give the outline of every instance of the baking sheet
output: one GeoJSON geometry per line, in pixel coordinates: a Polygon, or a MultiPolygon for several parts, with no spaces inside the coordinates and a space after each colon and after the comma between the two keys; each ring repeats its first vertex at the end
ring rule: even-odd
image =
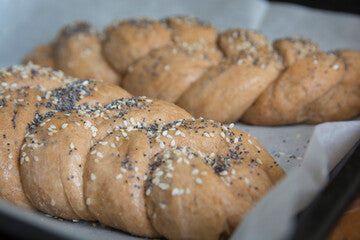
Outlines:
{"type": "MultiPolygon", "coordinates": [[[[145,16],[160,18],[175,14],[186,15],[193,15],[212,22],[220,30],[233,27],[240,27],[259,30],[270,40],[285,36],[300,35],[316,40],[324,50],[332,50],[338,48],[348,48],[360,50],[360,18],[354,15],[315,10],[294,5],[273,3],[257,0],[235,1],[206,0],[196,1],[190,0],[170,2],[166,0],[92,1],[18,0],[0,0],[0,68],[19,63],[36,45],[52,40],[63,25],[76,20],[86,20],[93,24],[97,29],[101,29],[112,21],[121,18],[145,16]]],[[[360,136],[360,120],[349,122],[328,123],[316,126],[306,125],[299,125],[279,127],[256,127],[238,123],[235,126],[253,135],[261,142],[288,173],[287,177],[252,209],[234,235],[234,239],[287,239],[292,223],[292,218],[297,211],[307,204],[326,182],[328,170],[338,161],[360,136]]],[[[0,211],[23,220],[34,226],[45,228],[59,235],[77,239],[136,239],[118,231],[102,228],[98,223],[95,227],[90,223],[61,221],[41,214],[18,209],[0,201],[0,211]]]]}

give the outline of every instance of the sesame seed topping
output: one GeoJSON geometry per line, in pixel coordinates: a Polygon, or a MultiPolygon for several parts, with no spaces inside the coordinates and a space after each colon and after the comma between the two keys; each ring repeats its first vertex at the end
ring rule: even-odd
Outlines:
{"type": "Polygon", "coordinates": [[[95,174],[91,173],[90,175],[90,179],[93,181],[97,179],[96,178],[95,174]]]}
{"type": "Polygon", "coordinates": [[[166,190],[171,186],[169,184],[165,183],[161,183],[158,185],[160,189],[165,190],[166,190]]]}
{"type": "Polygon", "coordinates": [[[184,189],[174,188],[172,191],[171,195],[174,196],[179,195],[179,196],[183,194],[184,194],[185,190],[184,192],[184,189]]]}
{"type": "Polygon", "coordinates": [[[222,176],[228,175],[228,171],[224,170],[225,171],[221,171],[219,174],[222,176]]]}
{"type": "Polygon", "coordinates": [[[84,127],[86,129],[90,128],[92,124],[91,123],[91,122],[87,120],[86,122],[85,120],[84,127]]]}
{"type": "Polygon", "coordinates": [[[198,169],[194,169],[192,172],[192,175],[196,175],[200,172],[199,171],[198,169]]]}
{"type": "Polygon", "coordinates": [[[201,185],[203,183],[201,178],[196,178],[195,181],[197,184],[201,185]]]}
{"type": "Polygon", "coordinates": [[[161,209],[166,209],[166,204],[160,202],[159,205],[161,209]]]}

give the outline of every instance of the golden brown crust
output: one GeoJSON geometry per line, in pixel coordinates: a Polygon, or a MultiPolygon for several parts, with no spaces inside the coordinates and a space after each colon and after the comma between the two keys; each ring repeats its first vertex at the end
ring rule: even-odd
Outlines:
{"type": "MultiPolygon", "coordinates": [[[[286,97],[271,100],[276,104],[266,102],[270,97],[265,97],[265,88],[269,87],[267,94],[271,94],[270,84],[275,81],[286,82],[284,78],[291,78],[291,83],[286,83],[287,86],[296,86],[296,93],[302,95],[307,93],[311,80],[307,77],[306,86],[302,88],[304,78],[299,78],[290,74],[309,73],[310,69],[294,70],[304,58],[318,54],[324,54],[316,43],[309,39],[297,36],[281,38],[271,43],[259,32],[238,28],[229,29],[218,34],[215,27],[194,17],[172,16],[159,21],[143,18],[117,21],[106,28],[102,45],[102,53],[116,73],[93,60],[79,57],[86,46],[97,46],[95,52],[100,52],[100,47],[89,37],[82,39],[71,39],[61,52],[66,58],[60,67],[56,53],[51,61],[51,46],[59,44],[61,38],[56,39],[49,47],[41,47],[28,58],[35,62],[47,64],[54,61],[54,67],[62,69],[72,75],[79,71],[83,73],[80,77],[102,78],[107,81],[118,82],[123,79],[122,86],[134,95],[144,95],[180,104],[196,116],[202,116],[225,122],[229,122],[242,119],[244,112],[252,112],[243,117],[247,123],[258,125],[264,124],[277,125],[301,123],[317,123],[351,119],[359,114],[359,96],[357,84],[352,80],[353,84],[333,84],[333,79],[337,78],[338,74],[323,75],[327,86],[319,91],[309,91],[309,95],[301,99],[299,107],[295,101],[287,101],[286,97]],[[272,66],[273,59],[268,57],[270,51],[281,59],[285,71],[280,67],[272,67],[265,69],[258,69],[246,64],[236,67],[231,62],[235,59],[244,59],[257,64],[266,60],[265,65],[272,66]],[[66,68],[70,61],[76,63],[73,70],[66,68]],[[198,49],[190,53],[186,50],[181,54],[183,48],[198,49]],[[211,56],[211,60],[198,59],[202,53],[204,58],[211,56]],[[257,99],[257,106],[249,107],[257,99]],[[263,105],[268,107],[259,107],[260,101],[263,105]],[[289,114],[282,112],[291,109],[289,114]],[[219,70],[225,68],[224,74],[219,70]],[[211,48],[214,52],[208,53],[211,48]],[[176,55],[172,56],[170,51],[176,55]]],[[[358,61],[356,56],[358,52],[352,51],[352,53],[338,54],[346,63],[350,70],[346,70],[345,78],[358,79],[349,72],[354,72],[358,61]]],[[[285,88],[279,92],[289,96],[292,94],[292,89],[285,88]]]]}
{"type": "Polygon", "coordinates": [[[115,69],[119,72],[124,73],[130,65],[140,58],[146,55],[152,50],[160,47],[169,43],[171,38],[170,33],[163,24],[154,20],[146,18],[142,18],[140,19],[136,19],[126,20],[118,23],[114,23],[107,27],[103,45],[104,49],[104,54],[115,69]]]}
{"type": "Polygon", "coordinates": [[[243,114],[266,88],[272,82],[276,79],[282,68],[282,65],[277,56],[272,50],[265,46],[254,51],[251,58],[240,55],[240,57],[234,57],[225,59],[217,65],[211,68],[202,75],[180,98],[177,102],[179,106],[184,108],[196,117],[203,117],[209,119],[216,119],[222,122],[232,122],[238,120],[243,114]]]}
{"type": "Polygon", "coordinates": [[[140,97],[133,97],[121,88],[101,81],[72,79],[58,73],[50,80],[52,70],[31,65],[17,66],[1,72],[2,88],[0,92],[1,105],[0,120],[0,132],[5,139],[0,146],[0,197],[20,206],[31,207],[51,215],[68,219],[96,220],[102,223],[139,236],[150,237],[164,237],[177,239],[202,237],[210,239],[229,236],[253,204],[269,190],[285,173],[267,151],[255,139],[243,132],[218,122],[201,119],[194,120],[190,114],[172,103],[140,97]],[[191,222],[191,227],[185,222],[191,222]]]}
{"type": "Polygon", "coordinates": [[[319,46],[314,42],[312,40],[301,37],[287,37],[289,38],[284,38],[276,40],[273,44],[274,48],[282,55],[284,64],[287,68],[288,67],[293,64],[298,60],[305,57],[310,54],[320,51],[319,46]]]}
{"type": "Polygon", "coordinates": [[[343,79],[327,93],[313,103],[308,111],[308,116],[307,123],[319,123],[327,121],[338,121],[350,119],[360,114],[360,53],[355,51],[347,50],[341,50],[336,53],[345,63],[345,73],[343,79]]]}
{"type": "MultiPolygon", "coordinates": [[[[103,138],[100,143],[94,146],[90,151],[85,169],[84,187],[89,209],[100,222],[142,236],[164,236],[168,238],[183,239],[188,233],[193,238],[198,238],[198,228],[187,229],[177,224],[172,226],[171,222],[182,221],[196,221],[200,224],[208,220],[200,214],[198,219],[186,217],[185,213],[192,215],[191,203],[186,201],[175,204],[183,212],[183,216],[172,212],[171,217],[158,214],[155,221],[153,217],[154,213],[153,205],[157,210],[164,203],[163,199],[153,198],[154,191],[159,187],[158,194],[170,195],[165,202],[171,202],[173,186],[166,190],[166,179],[171,180],[176,177],[176,172],[169,173],[170,166],[161,165],[171,159],[162,159],[162,155],[179,147],[196,147],[208,156],[208,162],[217,161],[217,166],[212,162],[214,169],[210,168],[209,175],[215,171],[219,174],[217,182],[219,189],[223,189],[227,184],[231,185],[227,176],[226,171],[230,174],[238,170],[240,182],[234,189],[228,190],[229,200],[242,203],[243,198],[246,203],[234,207],[228,202],[233,211],[226,209],[220,209],[227,217],[231,228],[228,233],[234,228],[251,205],[249,203],[256,200],[261,196],[276,182],[281,178],[283,172],[257,141],[238,130],[220,127],[219,123],[200,120],[183,121],[185,120],[149,128],[145,126],[115,129],[113,133],[103,138]],[[229,148],[236,152],[240,145],[243,151],[239,159],[229,157],[229,148]],[[231,169],[224,165],[222,158],[229,158],[227,164],[232,165],[241,164],[231,169]],[[154,169],[160,165],[168,170],[161,173],[154,169]],[[245,163],[250,163],[255,166],[250,167],[245,163]],[[153,199],[147,199],[145,204],[146,195],[153,199]],[[229,137],[220,137],[226,133],[229,137]],[[176,233],[175,227],[181,228],[176,233]],[[160,176],[165,179],[156,179],[160,176]],[[253,186],[246,185],[252,182],[253,186]],[[208,131],[212,135],[206,135],[208,131]],[[135,209],[129,212],[128,209],[135,209]],[[248,170],[242,172],[244,168],[248,170]],[[114,212],[114,208],[119,210],[114,212]],[[157,219],[161,219],[159,224],[157,219]]],[[[179,171],[178,184],[183,186],[183,194],[186,186],[190,188],[196,183],[189,183],[193,180],[190,174],[186,174],[187,169],[183,166],[176,171],[179,171]]],[[[207,188],[214,186],[204,182],[204,193],[200,194],[207,198],[216,192],[207,188]]],[[[195,162],[190,158],[185,160],[193,172],[195,162]]],[[[205,224],[202,228],[210,230],[209,225],[205,224]]],[[[217,236],[212,233],[207,233],[212,237],[217,236]]],[[[216,215],[215,210],[208,213],[216,215]]],[[[202,176],[199,171],[198,177],[202,176]]],[[[217,218],[210,221],[217,221],[217,218]]]]}
{"type": "Polygon", "coordinates": [[[86,103],[92,105],[107,103],[120,96],[131,96],[126,91],[116,86],[88,80],[82,81],[67,77],[61,72],[31,64],[23,66],[14,66],[0,73],[1,86],[0,89],[0,120],[3,124],[0,125],[0,132],[3,140],[1,145],[0,168],[2,173],[0,176],[0,197],[21,206],[30,206],[23,192],[18,169],[19,152],[22,145],[28,124],[32,121],[37,113],[41,114],[51,111],[66,111],[71,108],[76,104],[82,104],[86,103]]]}
{"type": "Polygon", "coordinates": [[[184,42],[193,42],[204,41],[210,44],[215,44],[217,37],[217,31],[213,25],[207,22],[205,22],[194,17],[178,16],[174,16],[168,18],[164,20],[167,24],[172,34],[172,38],[175,42],[179,43],[184,42]]]}
{"type": "Polygon", "coordinates": [[[292,65],[271,85],[266,89],[251,107],[247,110],[242,118],[244,122],[257,125],[282,125],[302,122],[306,120],[306,113],[311,104],[329,91],[333,87],[340,82],[344,74],[344,65],[343,61],[334,55],[323,53],[315,53],[297,61],[292,65]]]}
{"type": "Polygon", "coordinates": [[[123,81],[123,87],[135,95],[141,96],[143,95],[171,102],[175,102],[186,89],[203,73],[211,66],[217,64],[221,58],[221,53],[211,45],[201,41],[188,43],[184,42],[180,45],[168,45],[150,52],[147,56],[141,59],[132,66],[131,70],[126,76],[123,81]]]}
{"type": "Polygon", "coordinates": [[[118,85],[120,86],[121,78],[108,64],[102,54],[102,45],[95,32],[88,23],[76,22],[63,28],[55,42],[54,53],[55,65],[70,75],[79,78],[85,79],[90,78],[104,81],[118,85]]]}
{"type": "Polygon", "coordinates": [[[225,56],[229,57],[234,56],[238,56],[241,52],[245,50],[252,49],[268,45],[268,43],[266,39],[261,33],[254,31],[238,28],[236,29],[230,29],[223,32],[219,35],[219,45],[220,49],[224,52],[225,56]]]}
{"type": "Polygon", "coordinates": [[[6,69],[0,70],[0,80],[1,84],[0,86],[0,90],[11,90],[18,89],[22,87],[28,87],[37,88],[43,90],[49,90],[75,81],[75,79],[70,77],[66,75],[61,71],[55,70],[50,68],[44,67],[30,63],[23,65],[14,65],[6,69]]]}

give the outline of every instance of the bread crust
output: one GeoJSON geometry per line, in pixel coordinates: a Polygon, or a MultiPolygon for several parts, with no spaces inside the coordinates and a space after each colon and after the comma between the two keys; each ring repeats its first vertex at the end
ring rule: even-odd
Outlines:
{"type": "Polygon", "coordinates": [[[315,53],[297,61],[292,65],[271,85],[265,90],[251,107],[247,110],[242,118],[243,122],[259,125],[283,125],[304,122],[306,119],[306,113],[309,107],[318,99],[341,81],[343,77],[345,69],[343,61],[334,55],[323,53],[315,53]]]}
{"type": "Polygon", "coordinates": [[[166,237],[170,239],[216,239],[229,236],[255,202],[272,188],[283,176],[284,172],[262,145],[249,135],[239,130],[212,120],[195,119],[187,112],[174,104],[160,100],[132,96],[118,86],[100,81],[75,79],[50,69],[30,64],[25,66],[15,66],[1,72],[0,107],[0,132],[4,139],[0,146],[0,197],[19,206],[33,208],[53,216],[69,219],[95,221],[143,237],[166,237]]]}
{"type": "Polygon", "coordinates": [[[269,43],[262,34],[256,31],[238,28],[228,29],[218,34],[214,25],[192,17],[172,16],[159,21],[147,18],[132,19],[114,22],[106,28],[101,46],[88,38],[92,35],[80,40],[76,38],[67,41],[67,45],[60,51],[64,59],[63,64],[58,63],[59,57],[50,50],[63,38],[58,38],[48,46],[40,46],[25,60],[62,69],[71,75],[84,77],[101,78],[107,81],[116,82],[133,94],[139,96],[144,95],[176,103],[194,115],[226,122],[241,120],[247,123],[257,125],[281,125],[301,123],[314,124],[329,121],[349,120],[360,114],[357,70],[359,65],[358,52],[350,50],[338,50],[337,57],[345,62],[346,69],[342,70],[343,64],[333,65],[340,66],[337,72],[329,70],[330,74],[314,75],[310,74],[311,69],[304,69],[303,62],[311,56],[332,54],[322,52],[318,44],[307,38],[296,36],[281,38],[269,43]],[[112,70],[92,59],[78,57],[86,46],[96,47],[96,52],[100,52],[102,47],[103,58],[110,63],[112,70]],[[241,59],[245,63],[237,67],[234,62],[241,59]],[[343,80],[338,80],[339,73],[345,71],[343,80]],[[77,65],[68,70],[69,61],[77,65]],[[314,87],[312,82],[326,87],[322,88],[314,87]],[[284,84],[290,88],[279,87],[277,83],[284,84]],[[265,70],[260,63],[269,66],[265,70]],[[276,92],[273,97],[272,91],[276,92]]]}

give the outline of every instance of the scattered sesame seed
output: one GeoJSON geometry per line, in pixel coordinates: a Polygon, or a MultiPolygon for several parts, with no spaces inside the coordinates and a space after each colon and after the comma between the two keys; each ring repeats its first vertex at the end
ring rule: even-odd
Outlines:
{"type": "Polygon", "coordinates": [[[86,129],[90,128],[92,124],[91,123],[91,122],[87,120],[86,122],[85,120],[84,127],[86,129]]]}
{"type": "Polygon", "coordinates": [[[93,181],[97,179],[96,178],[95,174],[91,173],[90,175],[90,179],[93,181]]]}
{"type": "Polygon", "coordinates": [[[200,172],[199,171],[198,169],[194,169],[192,172],[192,175],[196,175],[200,172]]]}
{"type": "Polygon", "coordinates": [[[228,171],[224,170],[225,171],[221,171],[219,174],[222,176],[228,175],[228,171]]]}
{"type": "Polygon", "coordinates": [[[159,205],[161,209],[166,209],[166,204],[160,202],[159,205]]]}
{"type": "Polygon", "coordinates": [[[160,189],[165,190],[166,190],[171,186],[169,184],[165,183],[161,183],[158,185],[160,189]]]}
{"type": "Polygon", "coordinates": [[[201,178],[196,178],[195,181],[197,184],[201,185],[203,183],[201,178]]]}

